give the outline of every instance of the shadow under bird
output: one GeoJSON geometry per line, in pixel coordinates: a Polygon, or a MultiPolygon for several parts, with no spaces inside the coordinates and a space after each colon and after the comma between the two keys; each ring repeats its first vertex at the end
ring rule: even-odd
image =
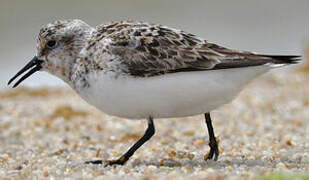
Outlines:
{"type": "Polygon", "coordinates": [[[204,114],[208,130],[210,151],[205,156],[205,160],[211,159],[217,160],[219,155],[218,144],[214,132],[210,115],[210,111],[231,101],[242,89],[247,83],[256,77],[274,68],[296,63],[300,61],[300,56],[270,55],[265,55],[244,51],[233,50],[211,43],[204,39],[183,31],[160,25],[141,22],[127,21],[114,22],[93,27],[80,20],[59,20],[42,27],[38,35],[36,56],[7,83],[12,83],[16,78],[26,72],[12,87],[18,86],[24,80],[37,71],[46,71],[58,77],[67,83],[84,99],[90,104],[110,115],[131,119],[148,119],[148,127],[143,136],[125,153],[119,159],[108,161],[98,160],[85,162],[87,163],[113,165],[123,165],[133,154],[140,147],[154,135],[155,129],[153,119],[158,118],[170,118],[190,116],[200,114],[204,114]]]}

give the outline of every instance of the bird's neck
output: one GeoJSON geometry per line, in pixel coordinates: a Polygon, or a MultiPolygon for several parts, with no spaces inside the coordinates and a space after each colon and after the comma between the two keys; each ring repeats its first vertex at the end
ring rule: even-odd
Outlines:
{"type": "Polygon", "coordinates": [[[88,87],[87,78],[89,71],[88,63],[85,63],[85,60],[81,58],[77,58],[73,65],[72,63],[71,66],[66,77],[65,78],[66,80],[62,79],[65,81],[74,89],[76,90],[86,88],[88,87]]]}

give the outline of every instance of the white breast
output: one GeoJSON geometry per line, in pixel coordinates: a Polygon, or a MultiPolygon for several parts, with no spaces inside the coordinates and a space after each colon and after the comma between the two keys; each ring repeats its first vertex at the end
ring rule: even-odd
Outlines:
{"type": "Polygon", "coordinates": [[[200,114],[211,111],[219,106],[229,102],[240,92],[244,85],[257,76],[266,72],[270,68],[266,66],[258,66],[254,67],[217,70],[174,73],[170,74],[144,78],[139,78],[119,76],[118,78],[114,78],[114,74],[110,73],[104,74],[89,74],[90,87],[82,90],[79,93],[85,100],[99,109],[108,114],[126,118],[135,119],[147,118],[151,116],[154,118],[166,118],[190,116],[200,114]]]}

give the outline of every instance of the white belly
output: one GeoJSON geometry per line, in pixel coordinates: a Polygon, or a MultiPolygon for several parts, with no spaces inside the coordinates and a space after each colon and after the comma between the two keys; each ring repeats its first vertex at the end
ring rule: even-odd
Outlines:
{"type": "Polygon", "coordinates": [[[240,92],[244,85],[257,76],[270,69],[266,66],[258,66],[254,67],[229,69],[220,70],[184,72],[145,78],[137,78],[120,76],[116,79],[110,74],[93,74],[89,76],[90,87],[79,91],[79,94],[89,103],[93,105],[97,108],[108,114],[126,118],[135,119],[147,118],[151,116],[154,118],[166,118],[190,116],[200,114],[211,111],[219,106],[229,102],[240,92]]]}

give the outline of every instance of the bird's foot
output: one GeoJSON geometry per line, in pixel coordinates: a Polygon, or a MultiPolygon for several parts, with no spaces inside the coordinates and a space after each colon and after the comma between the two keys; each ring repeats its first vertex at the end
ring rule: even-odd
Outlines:
{"type": "Polygon", "coordinates": [[[120,157],[119,159],[115,160],[109,160],[105,161],[101,160],[87,161],[84,163],[89,164],[96,164],[96,165],[100,164],[104,164],[104,167],[116,165],[124,165],[127,160],[125,157],[120,157]]]}
{"type": "Polygon", "coordinates": [[[101,160],[95,160],[91,161],[86,161],[85,164],[95,164],[96,165],[103,164],[103,161],[101,160]]]}
{"type": "Polygon", "coordinates": [[[211,160],[217,161],[219,155],[219,151],[218,144],[216,139],[212,139],[212,141],[211,139],[209,143],[210,151],[204,156],[204,160],[206,160],[204,161],[211,160]]]}
{"type": "Polygon", "coordinates": [[[111,160],[105,161],[105,163],[104,167],[116,165],[124,165],[127,160],[126,160],[122,157],[116,160],[111,160]]]}

